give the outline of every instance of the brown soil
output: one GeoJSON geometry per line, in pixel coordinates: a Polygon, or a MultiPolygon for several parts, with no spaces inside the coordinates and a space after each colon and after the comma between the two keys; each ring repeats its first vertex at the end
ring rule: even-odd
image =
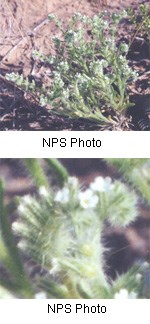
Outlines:
{"type": "MultiPolygon", "coordinates": [[[[33,50],[39,50],[44,53],[50,53],[50,36],[55,33],[55,28],[47,23],[47,17],[49,13],[54,13],[63,20],[65,24],[69,18],[77,11],[87,15],[92,16],[105,8],[110,11],[116,11],[130,6],[137,7],[137,3],[140,4],[140,0],[85,0],[78,0],[74,1],[68,0],[19,0],[0,0],[0,84],[1,88],[0,95],[0,130],[59,130],[63,129],[78,130],[89,130],[89,125],[86,121],[79,120],[76,122],[71,122],[66,118],[50,117],[36,102],[32,102],[31,98],[26,98],[21,90],[16,89],[10,82],[4,80],[5,73],[15,71],[22,73],[26,76],[29,76],[33,68],[33,60],[31,56],[33,50]]],[[[148,70],[149,66],[148,57],[148,49],[147,40],[143,39],[136,39],[129,54],[129,59],[136,70],[140,72],[140,77],[138,81],[130,90],[132,95],[136,95],[136,100],[139,102],[138,95],[143,102],[145,98],[144,96],[148,94],[148,70]]],[[[135,128],[139,127],[137,119],[143,118],[143,110],[140,117],[141,110],[137,112],[138,117],[132,118],[135,123],[135,128]]],[[[128,25],[126,29],[121,35],[127,37],[128,32],[128,25]]],[[[149,113],[149,101],[146,104],[147,116],[149,113]]],[[[149,121],[146,115],[147,122],[143,122],[146,129],[149,121]]],[[[97,129],[94,125],[91,129],[97,129]]],[[[132,110],[128,112],[132,115],[132,110]]],[[[149,1],[141,1],[145,3],[149,1]]]]}

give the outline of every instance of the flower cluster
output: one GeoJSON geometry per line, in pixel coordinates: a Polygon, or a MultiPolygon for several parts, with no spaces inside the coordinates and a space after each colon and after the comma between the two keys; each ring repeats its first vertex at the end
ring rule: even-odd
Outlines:
{"type": "Polygon", "coordinates": [[[54,84],[59,90],[59,88],[63,88],[64,84],[63,79],[62,81],[61,74],[59,72],[55,71],[54,74],[54,84]]]}
{"type": "Polygon", "coordinates": [[[114,298],[115,299],[136,299],[137,297],[137,293],[136,293],[133,291],[132,290],[129,294],[129,291],[126,289],[121,289],[120,291],[115,293],[114,298]]]}
{"type": "MultiPolygon", "coordinates": [[[[122,183],[118,181],[112,182],[111,178],[109,177],[104,178],[99,176],[90,184],[89,188],[85,190],[81,190],[78,182],[77,178],[73,177],[69,177],[68,181],[63,188],[57,191],[54,195],[53,200],[55,204],[59,205],[60,209],[62,205],[62,207],[71,211],[72,209],[79,210],[93,210],[97,214],[102,222],[107,217],[112,225],[121,226],[125,226],[132,221],[133,221],[137,214],[136,209],[136,204],[137,200],[134,192],[129,192],[127,187],[122,183]]],[[[40,191],[40,195],[48,199],[48,194],[47,189],[41,188],[40,191]]],[[[20,210],[25,208],[25,198],[22,203],[24,204],[19,207],[20,210]]]]}
{"type": "Polygon", "coordinates": [[[58,65],[58,71],[61,71],[63,73],[67,72],[69,70],[69,66],[67,61],[61,61],[58,65]]]}
{"type": "Polygon", "coordinates": [[[108,28],[108,22],[99,16],[97,15],[96,14],[93,18],[92,23],[93,30],[97,30],[96,31],[99,29],[100,30],[104,29],[103,30],[108,28]]]}
{"type": "Polygon", "coordinates": [[[77,12],[73,15],[72,20],[75,22],[80,21],[84,24],[88,24],[92,21],[91,20],[88,16],[84,15],[83,15],[79,12],[77,12]]]}
{"type": "Polygon", "coordinates": [[[103,69],[107,67],[108,66],[108,62],[105,60],[99,60],[97,61],[91,62],[89,67],[92,72],[94,72],[94,74],[98,74],[103,75],[103,69]]]}
{"type": "Polygon", "coordinates": [[[90,208],[94,208],[97,206],[99,199],[99,195],[98,197],[97,193],[104,192],[108,192],[113,189],[114,186],[112,182],[111,178],[107,177],[106,178],[100,177],[95,178],[94,182],[90,183],[90,188],[83,191],[79,189],[79,184],[77,180],[77,178],[71,177],[70,177],[66,186],[57,192],[54,199],[57,203],[58,202],[62,204],[65,204],[72,200],[72,191],[71,187],[74,187],[75,191],[75,198],[78,202],[79,206],[84,209],[90,208]]]}
{"type": "MultiPolygon", "coordinates": [[[[107,178],[98,177],[90,184],[89,188],[85,190],[81,190],[77,179],[71,176],[68,181],[63,188],[59,190],[55,193],[53,198],[54,204],[65,207],[67,209],[72,210],[73,208],[77,209],[86,210],[90,209],[97,213],[102,221],[107,217],[112,225],[125,226],[133,220],[136,216],[136,197],[133,192],[129,193],[127,187],[123,184],[117,181],[113,183],[110,177],[105,177],[107,178]]],[[[23,213],[30,204],[34,204],[36,207],[36,202],[29,195],[23,198],[21,203],[19,207],[19,212],[23,213]]],[[[48,200],[49,198],[49,194],[47,190],[43,186],[39,192],[41,197],[48,200]]]]}

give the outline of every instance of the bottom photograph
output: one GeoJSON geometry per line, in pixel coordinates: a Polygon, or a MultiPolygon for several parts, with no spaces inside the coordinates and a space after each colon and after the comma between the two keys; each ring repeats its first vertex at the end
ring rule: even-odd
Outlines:
{"type": "Polygon", "coordinates": [[[150,159],[130,159],[126,158],[111,159],[7,159],[2,158],[0,162],[0,298],[19,299],[150,299],[150,294],[150,159]]]}

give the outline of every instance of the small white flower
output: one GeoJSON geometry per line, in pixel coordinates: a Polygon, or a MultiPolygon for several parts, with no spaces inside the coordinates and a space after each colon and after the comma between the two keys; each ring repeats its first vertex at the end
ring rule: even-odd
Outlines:
{"type": "Polygon", "coordinates": [[[22,214],[26,213],[27,209],[25,205],[24,204],[20,204],[18,207],[18,211],[21,215],[22,214]]]}
{"type": "Polygon", "coordinates": [[[27,247],[27,242],[26,244],[25,240],[22,240],[17,243],[17,247],[23,251],[26,251],[27,247]]]}
{"type": "Polygon", "coordinates": [[[91,62],[90,65],[90,70],[91,70],[96,74],[104,75],[103,74],[103,68],[107,67],[108,65],[107,61],[102,59],[103,60],[98,60],[94,62],[91,62]]]}
{"type": "Polygon", "coordinates": [[[35,299],[46,299],[47,297],[45,292],[43,291],[36,293],[34,296],[35,299]]]}
{"type": "Polygon", "coordinates": [[[41,95],[40,98],[40,105],[43,106],[47,105],[47,98],[41,95]]]}
{"type": "Polygon", "coordinates": [[[144,270],[147,270],[149,267],[150,266],[148,262],[146,260],[145,263],[144,261],[142,265],[144,270]]]}
{"type": "Polygon", "coordinates": [[[52,275],[54,275],[60,271],[60,266],[57,259],[55,258],[53,258],[51,264],[52,262],[52,267],[50,271],[48,272],[52,275]]]}
{"type": "Polygon", "coordinates": [[[39,194],[44,197],[48,197],[49,195],[48,190],[46,189],[47,188],[43,186],[39,188],[39,194]]]}
{"type": "Polygon", "coordinates": [[[57,87],[62,88],[63,88],[64,84],[63,79],[62,81],[60,73],[56,71],[55,73],[54,71],[54,82],[57,87]]]}
{"type": "Polygon", "coordinates": [[[76,32],[75,31],[73,35],[74,39],[74,42],[77,42],[81,40],[82,34],[83,32],[81,28],[76,32]]]}
{"type": "Polygon", "coordinates": [[[74,37],[74,31],[72,30],[68,30],[65,35],[65,41],[69,42],[68,43],[73,41],[74,37]]]}
{"type": "Polygon", "coordinates": [[[50,64],[54,64],[55,60],[55,56],[53,55],[52,55],[48,57],[48,61],[50,64]]]}
{"type": "Polygon", "coordinates": [[[127,289],[121,289],[119,292],[115,293],[114,298],[115,299],[135,299],[137,298],[137,294],[133,291],[129,293],[127,289]]]}
{"type": "Polygon", "coordinates": [[[97,177],[93,183],[92,182],[90,186],[91,190],[99,192],[105,192],[109,191],[113,189],[113,186],[112,181],[110,177],[102,178],[104,177],[97,177]]]}
{"type": "Polygon", "coordinates": [[[82,74],[78,72],[75,74],[75,78],[78,80],[79,78],[79,81],[82,77],[82,74]]]}
{"type": "Polygon", "coordinates": [[[16,233],[20,232],[20,231],[22,228],[22,224],[21,224],[18,222],[13,222],[12,225],[12,230],[16,233]]]}
{"type": "Polygon", "coordinates": [[[29,205],[31,205],[33,201],[32,197],[29,195],[25,195],[21,200],[19,205],[18,208],[18,212],[22,214],[26,213],[27,210],[29,205]]]}
{"type": "Polygon", "coordinates": [[[142,277],[143,276],[139,273],[137,273],[136,276],[136,281],[139,282],[141,281],[142,277]]]}
{"type": "Polygon", "coordinates": [[[84,76],[80,73],[76,73],[75,77],[78,83],[81,84],[85,84],[89,82],[90,80],[90,78],[89,77],[84,75],[84,76]]]}
{"type": "Polygon", "coordinates": [[[70,93],[68,87],[67,89],[64,89],[62,93],[62,94],[66,100],[67,98],[68,100],[70,93]]]}
{"type": "Polygon", "coordinates": [[[4,289],[1,285],[0,290],[0,299],[16,299],[17,297],[9,292],[5,287],[4,289]]]}
{"type": "Polygon", "coordinates": [[[55,19],[56,16],[53,14],[49,14],[48,17],[49,20],[51,20],[55,19]]]}
{"type": "Polygon", "coordinates": [[[88,16],[84,15],[82,17],[82,21],[84,24],[89,23],[90,23],[91,20],[88,16]]]}
{"type": "Polygon", "coordinates": [[[107,21],[103,21],[103,24],[104,28],[108,28],[108,26],[109,26],[107,21]]]}
{"type": "Polygon", "coordinates": [[[98,197],[94,194],[93,194],[92,190],[88,189],[86,191],[82,192],[80,192],[78,196],[80,203],[81,207],[85,209],[89,208],[93,208],[96,207],[96,206],[98,202],[98,197]]]}
{"type": "Polygon", "coordinates": [[[65,203],[69,202],[69,197],[70,199],[69,194],[69,189],[67,188],[62,188],[64,189],[60,190],[57,192],[54,200],[57,202],[65,203]]]}
{"type": "Polygon", "coordinates": [[[60,62],[59,66],[65,70],[63,71],[68,71],[69,70],[69,66],[67,61],[63,61],[61,62],[60,62]]]}
{"type": "Polygon", "coordinates": [[[26,205],[30,205],[32,201],[32,199],[30,195],[26,195],[22,198],[22,202],[26,205]]]}
{"type": "Polygon", "coordinates": [[[75,177],[69,177],[68,180],[68,184],[72,186],[73,187],[77,187],[78,185],[78,179],[75,177]]]}
{"type": "Polygon", "coordinates": [[[129,46],[125,43],[121,43],[120,48],[121,52],[126,53],[128,52],[129,48],[129,46]]]}

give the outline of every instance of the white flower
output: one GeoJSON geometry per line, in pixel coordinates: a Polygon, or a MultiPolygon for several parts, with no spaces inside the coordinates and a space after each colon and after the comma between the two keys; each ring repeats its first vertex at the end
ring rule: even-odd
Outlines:
{"type": "Polygon", "coordinates": [[[75,177],[69,177],[68,180],[68,184],[72,186],[73,187],[77,187],[78,185],[78,179],[75,177]]]}
{"type": "Polygon", "coordinates": [[[43,186],[39,188],[39,194],[44,197],[48,197],[49,195],[48,191],[45,186],[43,186]]]}
{"type": "Polygon", "coordinates": [[[129,293],[127,289],[121,289],[119,292],[115,293],[114,298],[115,299],[135,299],[137,298],[137,294],[133,291],[129,293]]]}
{"type": "Polygon", "coordinates": [[[36,293],[34,296],[35,299],[46,299],[47,297],[45,292],[43,291],[36,293]]]}
{"type": "Polygon", "coordinates": [[[63,79],[62,81],[61,74],[59,72],[55,71],[54,72],[54,81],[55,85],[59,87],[59,88],[63,88],[64,84],[63,79]]]}
{"type": "Polygon", "coordinates": [[[48,57],[48,61],[50,64],[54,64],[55,60],[55,56],[53,55],[52,55],[48,57]]]}
{"type": "Polygon", "coordinates": [[[61,61],[59,65],[60,69],[63,69],[66,73],[69,69],[69,66],[67,61],[62,61],[62,63],[61,61]]]}
{"type": "Polygon", "coordinates": [[[102,59],[103,60],[99,60],[95,62],[91,62],[90,65],[90,70],[94,71],[95,74],[99,74],[103,75],[103,68],[108,66],[108,65],[107,61],[102,59]]]}
{"type": "Polygon", "coordinates": [[[65,34],[65,41],[69,42],[68,43],[73,41],[74,37],[74,31],[72,30],[68,30],[65,34]]]}
{"type": "Polygon", "coordinates": [[[142,277],[143,276],[139,273],[137,273],[136,276],[136,281],[139,282],[141,281],[142,277]]]}
{"type": "Polygon", "coordinates": [[[83,14],[81,21],[85,24],[90,23],[91,20],[88,16],[84,15],[83,14]]]}
{"type": "Polygon", "coordinates": [[[20,204],[18,207],[18,212],[21,214],[25,214],[27,210],[26,206],[24,204],[20,204]]]}
{"type": "Polygon", "coordinates": [[[9,291],[1,286],[0,289],[0,299],[16,299],[17,297],[9,292],[9,291]]]}
{"type": "Polygon", "coordinates": [[[21,200],[19,205],[18,208],[18,212],[22,214],[26,213],[28,206],[32,204],[32,200],[33,201],[31,196],[29,195],[25,195],[21,200]]]}
{"type": "Polygon", "coordinates": [[[12,225],[12,229],[15,233],[19,233],[20,231],[21,229],[22,231],[23,224],[22,224],[18,222],[13,222],[12,225]]]}
{"type": "Polygon", "coordinates": [[[25,251],[27,250],[27,244],[25,240],[22,240],[17,243],[17,247],[22,250],[25,251]]]}
{"type": "Polygon", "coordinates": [[[68,99],[70,94],[68,87],[67,89],[64,89],[62,93],[65,99],[68,99]]]}
{"type": "Polygon", "coordinates": [[[120,48],[121,52],[126,53],[128,52],[129,48],[129,46],[125,43],[121,43],[120,48]]]}
{"type": "Polygon", "coordinates": [[[52,275],[54,275],[60,271],[60,266],[57,259],[55,258],[53,258],[51,264],[52,262],[52,267],[50,271],[48,272],[52,275]]]}
{"type": "Polygon", "coordinates": [[[54,200],[57,202],[66,203],[69,201],[69,189],[67,188],[62,188],[64,189],[60,190],[57,192],[54,200]]]}
{"type": "Polygon", "coordinates": [[[26,195],[22,198],[22,202],[26,205],[30,205],[32,201],[32,199],[30,195],[26,195]]]}
{"type": "Polygon", "coordinates": [[[47,105],[47,98],[42,95],[40,97],[40,105],[43,106],[47,105]]]}
{"type": "Polygon", "coordinates": [[[142,265],[144,270],[148,269],[149,268],[149,264],[146,260],[145,263],[144,261],[142,265]]]}
{"type": "Polygon", "coordinates": [[[92,182],[90,186],[91,190],[99,192],[106,192],[113,189],[113,186],[112,181],[110,177],[102,178],[104,177],[97,177],[93,183],[92,182]]]}
{"type": "Polygon", "coordinates": [[[53,14],[49,14],[48,17],[49,20],[51,20],[55,19],[56,16],[53,14]]]}
{"type": "Polygon", "coordinates": [[[80,192],[78,196],[80,203],[81,207],[85,209],[89,208],[93,208],[96,207],[96,206],[98,202],[98,197],[94,194],[93,194],[92,190],[88,189],[86,191],[82,192],[80,192]]]}

